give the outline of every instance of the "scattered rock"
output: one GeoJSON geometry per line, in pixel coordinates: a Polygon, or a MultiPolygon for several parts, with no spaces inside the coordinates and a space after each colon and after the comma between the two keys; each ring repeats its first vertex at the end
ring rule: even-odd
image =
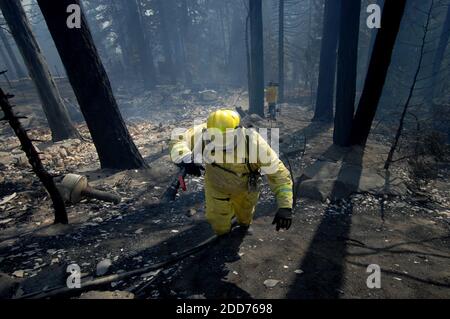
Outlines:
{"type": "Polygon", "coordinates": [[[18,271],[14,271],[12,275],[18,278],[23,278],[25,274],[25,271],[23,270],[16,270],[18,271]]]}
{"type": "Polygon", "coordinates": [[[14,220],[11,218],[7,218],[9,219],[4,219],[0,220],[0,225],[4,225],[14,220]]]}
{"type": "Polygon", "coordinates": [[[264,285],[268,288],[272,288],[276,286],[280,281],[278,280],[272,279],[268,279],[264,281],[264,285]]]}
{"type": "Polygon", "coordinates": [[[191,208],[187,213],[186,215],[189,217],[192,217],[197,214],[197,211],[195,209],[191,208]]]}
{"type": "Polygon", "coordinates": [[[112,264],[111,260],[109,259],[103,259],[102,261],[97,264],[96,270],[96,274],[97,276],[101,276],[107,273],[112,264]]]}
{"type": "Polygon", "coordinates": [[[0,200],[0,205],[3,205],[9,202],[13,199],[17,197],[17,193],[14,193],[8,196],[3,197],[1,201],[0,200]]]}
{"type": "Polygon", "coordinates": [[[212,90],[206,90],[198,93],[199,95],[200,100],[204,102],[210,102],[214,101],[218,99],[218,94],[216,91],[212,90]]]}

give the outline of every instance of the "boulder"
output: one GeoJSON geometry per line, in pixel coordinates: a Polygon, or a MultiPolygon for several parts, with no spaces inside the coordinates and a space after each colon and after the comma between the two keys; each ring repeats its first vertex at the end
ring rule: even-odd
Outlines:
{"type": "Polygon", "coordinates": [[[335,200],[344,199],[354,193],[370,193],[374,195],[385,195],[400,196],[406,194],[407,188],[404,182],[398,177],[388,172],[371,168],[364,168],[360,166],[340,161],[336,162],[319,160],[304,170],[304,173],[300,179],[302,181],[299,187],[299,195],[316,200],[326,201],[326,199],[335,200]]]}
{"type": "Polygon", "coordinates": [[[199,97],[200,100],[204,102],[212,102],[217,100],[218,98],[218,94],[216,91],[212,90],[206,90],[198,93],[199,97]]]}

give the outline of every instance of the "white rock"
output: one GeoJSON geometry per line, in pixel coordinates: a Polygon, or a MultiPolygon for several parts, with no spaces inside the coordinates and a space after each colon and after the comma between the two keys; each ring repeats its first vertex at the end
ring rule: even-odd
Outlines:
{"type": "Polygon", "coordinates": [[[18,271],[14,271],[12,275],[19,278],[23,278],[25,274],[25,271],[23,270],[16,270],[18,271]]]}
{"type": "Polygon", "coordinates": [[[109,259],[105,259],[103,260],[97,264],[96,271],[97,276],[101,276],[107,273],[112,264],[111,260],[109,259]]]}
{"type": "Polygon", "coordinates": [[[272,279],[268,279],[264,281],[264,285],[268,288],[272,288],[276,286],[280,281],[278,280],[272,279]]]}

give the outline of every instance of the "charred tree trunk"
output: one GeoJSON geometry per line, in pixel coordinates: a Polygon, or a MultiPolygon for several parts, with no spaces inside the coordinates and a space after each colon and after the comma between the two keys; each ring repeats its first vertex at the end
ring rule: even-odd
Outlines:
{"type": "Polygon", "coordinates": [[[321,47],[318,86],[316,106],[313,121],[317,121],[332,122],[333,118],[334,99],[336,72],[336,64],[338,40],[339,36],[340,1],[333,0],[335,1],[325,1],[323,34],[321,47]]]}
{"type": "Polygon", "coordinates": [[[0,0],[0,8],[25,62],[35,85],[42,103],[42,106],[52,133],[52,137],[53,141],[58,141],[79,136],[77,131],[71,121],[66,108],[63,102],[40,48],[32,32],[21,4],[19,0],[0,0]]]}
{"type": "Polygon", "coordinates": [[[432,104],[436,92],[437,83],[438,85],[439,75],[442,64],[448,44],[450,36],[450,4],[447,10],[446,18],[442,29],[438,46],[433,60],[432,75],[431,86],[427,95],[427,100],[429,104],[432,104]]]}
{"type": "Polygon", "coordinates": [[[53,178],[45,169],[39,157],[39,155],[31,140],[28,136],[25,129],[22,126],[18,117],[13,113],[12,108],[8,100],[9,97],[0,89],[0,107],[4,114],[4,120],[7,120],[20,142],[23,151],[24,151],[33,170],[48,192],[52,201],[55,212],[55,217],[54,224],[59,223],[68,224],[68,218],[65,206],[64,201],[55,184],[53,178]]]}
{"type": "Polygon", "coordinates": [[[12,66],[10,61],[1,44],[0,45],[0,55],[1,57],[5,67],[9,72],[8,72],[11,76],[12,77],[17,76],[15,77],[19,78],[15,72],[14,68],[12,66]]]}
{"type": "Polygon", "coordinates": [[[264,75],[263,42],[263,31],[262,8],[262,0],[249,0],[250,39],[250,62],[251,84],[249,91],[250,102],[249,113],[264,116],[264,75]]]}
{"type": "Polygon", "coordinates": [[[167,0],[158,0],[158,8],[159,12],[161,41],[163,49],[164,59],[165,59],[164,68],[165,73],[167,74],[171,84],[176,84],[176,77],[173,56],[173,50],[170,39],[169,23],[168,25],[169,20],[167,4],[167,0]]]}
{"type": "Polygon", "coordinates": [[[7,52],[10,59],[14,67],[14,70],[18,79],[23,78],[27,76],[24,70],[17,59],[17,58],[12,49],[7,37],[4,31],[1,27],[0,29],[0,36],[7,52]]]}
{"type": "Polygon", "coordinates": [[[279,92],[278,103],[284,103],[284,88],[285,90],[284,79],[285,59],[284,50],[284,22],[285,4],[285,0],[279,0],[279,24],[278,41],[279,39],[278,48],[278,76],[279,92]]]}
{"type": "MultiPolygon", "coordinates": [[[[376,38],[379,30],[377,29],[372,29],[371,32],[370,40],[368,50],[367,66],[366,69],[368,70],[369,68],[373,50],[375,43],[376,38]]],[[[383,11],[384,7],[384,4],[385,0],[377,0],[377,4],[383,11]]]]}
{"type": "Polygon", "coordinates": [[[368,72],[359,104],[353,123],[352,130],[352,144],[365,145],[367,140],[383,89],[388,71],[391,61],[392,54],[400,27],[406,4],[406,0],[396,0],[394,1],[386,1],[383,11],[382,18],[382,27],[378,32],[375,42],[368,72]]]}
{"type": "Polygon", "coordinates": [[[337,82],[336,105],[336,111],[334,123],[334,144],[345,147],[350,145],[351,128],[354,112],[354,108],[356,92],[357,65],[358,51],[358,41],[360,20],[361,0],[345,0],[341,2],[340,29],[337,71],[337,82]]]}
{"type": "Polygon", "coordinates": [[[94,44],[83,12],[81,16],[81,28],[68,29],[66,25],[67,16],[66,11],[67,6],[71,4],[79,4],[79,0],[60,0],[56,2],[51,0],[37,0],[65,68],[97,150],[102,168],[119,169],[131,169],[144,167],[145,163],[137,148],[132,140],[121,115],[112,91],[109,80],[94,44]]]}
{"type": "Polygon", "coordinates": [[[190,42],[191,28],[191,22],[189,17],[189,13],[188,0],[183,0],[181,4],[181,28],[180,33],[182,34],[181,39],[181,43],[184,68],[183,67],[184,73],[185,82],[187,86],[191,86],[193,82],[191,70],[188,55],[189,50],[188,46],[190,42]]]}
{"type": "Polygon", "coordinates": [[[125,5],[126,24],[130,41],[132,56],[132,62],[136,73],[141,75],[145,89],[153,89],[156,83],[155,76],[155,71],[153,55],[147,38],[143,32],[142,18],[138,3],[134,0],[128,0],[125,5]]]}
{"type": "Polygon", "coordinates": [[[241,87],[241,86],[245,86],[246,71],[246,59],[242,58],[246,56],[246,51],[247,39],[246,32],[248,36],[247,22],[241,11],[234,7],[233,6],[232,12],[232,16],[231,37],[229,51],[229,59],[230,63],[229,74],[231,81],[234,85],[241,87]]]}
{"type": "Polygon", "coordinates": [[[393,143],[388,154],[388,156],[384,166],[384,170],[388,171],[393,161],[394,154],[400,141],[401,135],[402,135],[406,116],[417,85],[419,75],[421,71],[424,60],[425,50],[427,40],[427,36],[429,31],[430,25],[432,18],[432,13],[434,5],[434,0],[431,0],[430,6],[427,15],[426,22],[424,26],[424,30],[419,55],[419,59],[409,92],[408,96],[403,107],[402,113],[400,117],[399,124],[393,143]]]}

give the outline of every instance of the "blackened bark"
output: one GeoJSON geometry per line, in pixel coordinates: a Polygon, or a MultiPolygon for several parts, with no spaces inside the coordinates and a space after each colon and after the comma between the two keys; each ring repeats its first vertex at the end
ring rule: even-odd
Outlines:
{"type": "Polygon", "coordinates": [[[317,96],[315,111],[313,121],[318,121],[331,122],[333,119],[334,99],[336,72],[336,68],[337,48],[339,35],[340,1],[325,1],[323,34],[321,47],[319,73],[317,96]]]}
{"type": "Polygon", "coordinates": [[[181,7],[181,28],[180,32],[181,46],[184,67],[183,67],[185,82],[187,86],[192,86],[192,75],[188,55],[189,49],[189,45],[191,42],[190,38],[191,34],[191,23],[189,15],[189,11],[188,0],[182,0],[181,7]]]}
{"type": "Polygon", "coordinates": [[[19,0],[0,0],[0,8],[25,62],[38,92],[42,105],[45,114],[52,133],[52,137],[53,141],[58,141],[79,136],[77,131],[71,121],[65,106],[50,72],[49,68],[38,44],[32,32],[24,10],[19,0]]]}
{"type": "Polygon", "coordinates": [[[249,0],[250,31],[250,57],[251,79],[251,86],[249,89],[250,104],[249,113],[264,116],[264,81],[263,36],[262,4],[262,0],[249,0]]]}
{"type": "Polygon", "coordinates": [[[278,103],[284,103],[284,71],[285,67],[284,44],[284,22],[285,4],[285,0],[279,0],[279,24],[278,41],[279,39],[278,48],[278,78],[279,90],[278,103]]]}
{"type": "Polygon", "coordinates": [[[233,5],[232,12],[231,39],[229,45],[229,61],[230,65],[229,70],[229,75],[233,84],[240,87],[245,85],[246,72],[246,58],[242,58],[246,56],[246,40],[247,38],[246,33],[248,33],[246,25],[246,17],[242,13],[241,9],[233,5]]]}
{"type": "Polygon", "coordinates": [[[172,45],[170,40],[171,38],[169,28],[169,24],[170,18],[168,15],[167,0],[158,0],[158,5],[160,25],[161,40],[165,62],[164,67],[165,72],[168,76],[171,84],[176,84],[176,77],[174,63],[173,54],[173,50],[172,45]]]}
{"type": "Polygon", "coordinates": [[[438,83],[439,75],[442,64],[449,41],[450,35],[450,4],[447,10],[446,18],[442,29],[438,46],[433,59],[432,76],[431,85],[426,98],[429,104],[432,104],[436,91],[436,88],[438,83]]]}
{"type": "Polygon", "coordinates": [[[126,23],[128,36],[130,40],[131,49],[134,66],[137,74],[140,74],[146,89],[153,89],[156,83],[155,78],[155,71],[153,55],[148,41],[148,37],[146,37],[143,29],[141,12],[137,3],[136,0],[128,0],[125,5],[126,23]]]}
{"type": "Polygon", "coordinates": [[[81,18],[81,28],[68,29],[66,25],[67,16],[66,11],[67,6],[71,4],[79,4],[79,0],[60,0],[56,2],[51,0],[37,0],[65,68],[97,150],[102,168],[119,169],[131,169],[144,167],[145,163],[130,135],[124,122],[112,92],[111,86],[103,65],[99,57],[83,12],[81,18]]]}
{"type": "Polygon", "coordinates": [[[13,79],[15,75],[18,78],[12,65],[9,59],[9,58],[5,52],[2,45],[0,43],[0,55],[4,64],[4,67],[9,71],[8,73],[13,79]]]}
{"type": "Polygon", "coordinates": [[[350,145],[351,129],[352,120],[353,120],[356,91],[358,45],[360,18],[361,0],[343,0],[341,3],[340,29],[337,70],[337,77],[336,110],[334,125],[334,144],[345,147],[350,145]]]}
{"type": "MultiPolygon", "coordinates": [[[[367,71],[370,65],[370,62],[373,50],[375,43],[376,37],[378,33],[378,29],[375,29],[371,30],[370,42],[369,43],[368,51],[367,68],[366,67],[367,71]]],[[[385,0],[377,0],[377,4],[383,11],[384,7],[384,4],[385,0]]]]}
{"type": "Polygon", "coordinates": [[[14,67],[14,70],[18,78],[24,78],[27,76],[24,70],[18,61],[16,56],[13,51],[6,35],[5,34],[4,30],[0,27],[0,36],[7,52],[10,59],[14,67]]]}
{"type": "Polygon", "coordinates": [[[13,113],[12,108],[8,100],[8,96],[0,88],[0,107],[4,114],[4,119],[8,121],[10,125],[20,142],[22,150],[24,151],[33,170],[48,192],[52,201],[55,213],[55,218],[54,223],[68,224],[68,219],[67,212],[65,206],[64,201],[55,184],[53,178],[45,169],[39,157],[39,155],[31,140],[28,136],[26,131],[22,126],[18,117],[13,113]]]}
{"type": "Polygon", "coordinates": [[[382,28],[378,31],[370,61],[369,68],[357,111],[353,122],[352,131],[352,144],[365,145],[375,116],[379,101],[381,97],[386,78],[391,61],[392,54],[400,27],[406,4],[406,0],[397,0],[393,1],[386,1],[383,11],[382,18],[382,28]]]}

